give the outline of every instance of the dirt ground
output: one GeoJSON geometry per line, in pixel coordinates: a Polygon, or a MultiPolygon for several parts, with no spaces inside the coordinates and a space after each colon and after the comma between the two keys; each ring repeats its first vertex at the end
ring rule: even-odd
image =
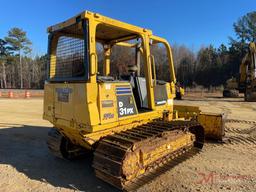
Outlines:
{"type": "MultiPolygon", "coordinates": [[[[46,143],[47,134],[48,130],[52,125],[46,121],[42,120],[42,99],[0,99],[0,191],[16,192],[21,191],[86,191],[90,192],[105,191],[117,191],[116,189],[96,178],[90,165],[92,156],[72,162],[58,159],[49,154],[46,143]]],[[[229,119],[244,120],[248,122],[230,122],[226,123],[226,138],[225,143],[214,143],[210,142],[206,143],[204,148],[201,153],[179,164],[170,170],[161,175],[156,179],[140,188],[136,191],[170,191],[174,192],[201,191],[227,191],[231,192],[250,191],[256,191],[256,124],[250,121],[256,121],[256,102],[252,103],[244,102],[242,98],[232,99],[223,99],[217,94],[213,95],[187,96],[183,101],[174,101],[178,104],[191,105],[199,105],[203,111],[225,113],[225,118],[229,119]]]]}

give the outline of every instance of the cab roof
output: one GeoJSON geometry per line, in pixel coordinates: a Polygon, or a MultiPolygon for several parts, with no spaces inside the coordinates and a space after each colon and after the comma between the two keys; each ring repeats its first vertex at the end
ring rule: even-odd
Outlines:
{"type": "Polygon", "coordinates": [[[95,13],[88,11],[83,11],[83,12],[65,21],[52,26],[48,27],[48,31],[49,33],[61,30],[77,23],[82,19],[85,19],[92,20],[100,24],[97,28],[98,31],[99,29],[99,38],[104,40],[105,39],[111,37],[109,36],[113,36],[113,39],[118,38],[129,35],[132,33],[140,34],[143,33],[147,33],[152,34],[152,31],[147,29],[143,28],[133,25],[117,20],[95,13]],[[115,28],[119,28],[119,30],[115,30],[115,28]]]}

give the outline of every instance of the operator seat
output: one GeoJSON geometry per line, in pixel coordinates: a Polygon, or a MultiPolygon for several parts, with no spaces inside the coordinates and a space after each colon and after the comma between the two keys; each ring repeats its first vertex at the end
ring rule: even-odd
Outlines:
{"type": "Polygon", "coordinates": [[[139,110],[143,109],[147,109],[148,107],[147,95],[146,80],[144,77],[138,77],[137,74],[138,69],[136,65],[129,65],[128,67],[128,71],[130,74],[130,83],[132,87],[134,96],[136,103],[138,111],[139,110]]]}

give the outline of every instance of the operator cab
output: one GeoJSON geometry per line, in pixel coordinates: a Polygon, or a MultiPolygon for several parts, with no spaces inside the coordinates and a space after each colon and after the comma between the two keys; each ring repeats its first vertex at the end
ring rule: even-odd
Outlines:
{"type": "MultiPolygon", "coordinates": [[[[105,90],[105,97],[102,93],[99,98],[99,102],[109,100],[106,95],[110,95],[114,90],[117,98],[112,100],[123,100],[128,106],[133,107],[134,114],[150,111],[159,106],[172,106],[168,100],[172,100],[171,85],[175,81],[174,72],[171,68],[172,64],[171,56],[169,45],[165,42],[161,42],[162,39],[149,35],[151,32],[141,28],[134,29],[130,26],[126,26],[130,30],[117,26],[121,24],[111,20],[108,24],[104,23],[100,23],[95,27],[95,31],[90,31],[89,22],[87,19],[76,18],[76,22],[60,29],[54,26],[50,29],[49,42],[49,53],[50,57],[49,76],[49,82],[56,83],[96,83],[100,86],[104,84],[105,90]],[[147,41],[148,36],[153,37],[147,41]]],[[[58,90],[63,93],[63,88],[58,90]]],[[[102,87],[98,91],[103,92],[102,87]]],[[[107,106],[107,104],[102,104],[102,106],[107,106]]]]}
{"type": "MultiPolygon", "coordinates": [[[[113,82],[129,82],[132,89],[133,95],[135,99],[137,108],[139,112],[144,112],[149,110],[148,101],[147,85],[146,80],[145,74],[147,69],[145,68],[144,53],[145,52],[142,39],[139,35],[128,32],[118,28],[110,28],[109,26],[99,25],[96,30],[97,50],[98,66],[97,81],[100,82],[110,83],[113,82]]],[[[157,43],[152,40],[150,44],[151,51],[156,55],[151,54],[151,62],[154,62],[155,56],[157,57],[157,63],[151,63],[158,65],[151,68],[157,68],[158,76],[163,78],[165,73],[169,73],[169,65],[167,55],[163,46],[161,47],[157,45],[157,43]],[[159,70],[167,70],[166,72],[159,70]]],[[[156,106],[166,104],[168,98],[166,88],[166,81],[162,80],[158,80],[154,79],[154,92],[155,104],[156,106]]],[[[156,75],[156,71],[152,70],[152,76],[156,75]]],[[[165,75],[166,78],[169,75],[165,75]]]]}

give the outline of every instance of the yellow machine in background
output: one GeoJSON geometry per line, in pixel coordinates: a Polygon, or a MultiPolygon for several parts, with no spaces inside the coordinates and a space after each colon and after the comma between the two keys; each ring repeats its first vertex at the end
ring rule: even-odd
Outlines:
{"type": "Polygon", "coordinates": [[[223,97],[239,97],[239,92],[244,94],[245,101],[256,101],[256,46],[254,42],[250,42],[248,52],[243,59],[240,65],[240,69],[239,76],[238,78],[232,78],[227,80],[225,88],[223,92],[223,97]]]}
{"type": "Polygon", "coordinates": [[[238,82],[237,78],[231,77],[233,78],[228,79],[225,84],[225,86],[223,92],[223,97],[226,97],[235,98],[239,97],[239,93],[240,91],[242,92],[245,90],[240,90],[239,92],[239,80],[238,82]]]}
{"type": "Polygon", "coordinates": [[[245,57],[243,62],[246,67],[243,67],[243,70],[247,72],[242,72],[243,76],[242,78],[245,79],[245,101],[256,101],[256,46],[255,42],[253,42],[249,44],[249,51],[245,57]]]}
{"type": "Polygon", "coordinates": [[[182,98],[185,94],[185,89],[179,85],[177,83],[175,87],[176,91],[176,95],[175,99],[181,100],[182,98]]]}
{"type": "Polygon", "coordinates": [[[164,39],[153,35],[152,31],[125,23],[94,13],[86,11],[62,23],[49,27],[49,64],[48,68],[49,76],[45,85],[43,118],[51,122],[55,126],[49,131],[48,146],[51,152],[58,157],[72,159],[82,154],[86,150],[94,151],[93,165],[97,177],[121,189],[128,188],[152,171],[163,166],[174,158],[191,150],[203,148],[205,136],[216,139],[222,139],[223,133],[222,114],[203,114],[198,107],[180,106],[174,106],[173,100],[175,96],[175,85],[176,81],[170,44],[164,39]],[[151,46],[164,46],[167,52],[166,58],[168,65],[163,69],[169,71],[169,81],[158,80],[158,73],[156,65],[162,64],[156,61],[151,46]],[[121,67],[115,65],[113,58],[115,47],[125,47],[133,52],[129,55],[133,60],[121,67]],[[103,53],[103,63],[100,64],[99,53],[103,53]],[[144,72],[139,74],[138,70],[144,72]],[[99,44],[102,48],[98,49],[99,44]]]}

